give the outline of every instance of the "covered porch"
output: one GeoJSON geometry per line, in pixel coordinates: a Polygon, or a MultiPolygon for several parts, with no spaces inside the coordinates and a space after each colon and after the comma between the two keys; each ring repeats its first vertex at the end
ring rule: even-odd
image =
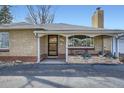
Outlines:
{"type": "MultiPolygon", "coordinates": [[[[64,59],[63,62],[68,63],[103,63],[107,62],[116,63],[116,62],[118,63],[120,62],[118,58],[119,56],[118,47],[118,39],[120,34],[122,34],[122,32],[121,31],[115,32],[117,31],[96,31],[98,30],[92,31],[60,31],[56,30],[58,31],[34,31],[36,37],[37,43],[36,42],[37,48],[36,50],[37,54],[37,63],[42,62],[44,62],[43,59],[51,58],[58,59],[64,59]],[[57,55],[54,56],[49,56],[49,51],[48,47],[49,43],[49,36],[55,36],[59,37],[57,39],[58,44],[56,44],[57,50],[57,55]],[[99,56],[99,52],[102,52],[102,55],[104,55],[104,53],[109,52],[116,57],[117,57],[117,59],[106,59],[106,57],[102,56],[103,57],[99,56]],[[80,37],[82,37],[82,42],[84,41],[88,41],[87,42],[79,44],[74,42],[74,38],[76,40],[75,36],[80,37]],[[88,60],[83,57],[82,54],[86,53],[85,52],[91,53],[92,57],[88,59],[88,60]],[[46,39],[44,42],[43,38],[46,37],[46,39]],[[44,52],[44,51],[46,51],[45,55],[44,52]],[[72,42],[69,41],[73,40],[72,41],[72,42]],[[72,43],[73,41],[73,44],[70,43],[72,43]],[[71,38],[72,36],[72,40],[71,38]],[[43,46],[44,45],[46,46],[43,46]]],[[[54,53],[52,54],[54,55],[54,53]]]]}

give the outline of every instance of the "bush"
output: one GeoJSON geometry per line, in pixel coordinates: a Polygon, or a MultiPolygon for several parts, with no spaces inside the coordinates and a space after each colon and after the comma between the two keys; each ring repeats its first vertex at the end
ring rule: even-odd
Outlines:
{"type": "Polygon", "coordinates": [[[103,51],[98,51],[100,52],[97,54],[102,55],[104,54],[103,51]]]}
{"type": "Polygon", "coordinates": [[[113,58],[113,59],[117,59],[116,54],[117,53],[114,53],[113,58]]]}
{"type": "Polygon", "coordinates": [[[104,57],[113,58],[113,54],[109,51],[105,53],[104,57]]]}
{"type": "Polygon", "coordinates": [[[89,58],[91,58],[91,54],[87,51],[85,51],[82,55],[82,56],[84,59],[89,58]]]}
{"type": "Polygon", "coordinates": [[[119,58],[120,62],[124,63],[124,57],[121,57],[119,58]]]}
{"type": "Polygon", "coordinates": [[[105,53],[104,57],[106,57],[116,59],[117,58],[114,52],[114,55],[109,51],[105,53]]]}

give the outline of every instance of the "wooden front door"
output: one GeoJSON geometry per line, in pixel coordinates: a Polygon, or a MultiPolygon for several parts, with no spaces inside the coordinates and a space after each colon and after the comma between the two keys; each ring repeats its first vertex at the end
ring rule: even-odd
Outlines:
{"type": "Polygon", "coordinates": [[[48,56],[58,56],[58,35],[48,35],[48,56]]]}

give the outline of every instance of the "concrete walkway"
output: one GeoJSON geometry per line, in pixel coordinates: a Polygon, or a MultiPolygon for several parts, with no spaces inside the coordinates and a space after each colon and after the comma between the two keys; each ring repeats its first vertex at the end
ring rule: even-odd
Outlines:
{"type": "Polygon", "coordinates": [[[68,64],[60,64],[62,65],[56,64],[49,65],[47,64],[21,64],[23,65],[8,66],[4,67],[0,67],[0,87],[24,87],[46,87],[65,88],[70,88],[81,87],[89,88],[100,87],[104,88],[104,87],[108,88],[112,88],[119,87],[119,88],[124,87],[124,65],[99,65],[95,64],[91,65],[86,65],[68,64]]]}
{"type": "Polygon", "coordinates": [[[65,59],[58,59],[50,58],[52,59],[49,58],[47,59],[45,59],[39,63],[44,64],[66,64],[65,59]]]}

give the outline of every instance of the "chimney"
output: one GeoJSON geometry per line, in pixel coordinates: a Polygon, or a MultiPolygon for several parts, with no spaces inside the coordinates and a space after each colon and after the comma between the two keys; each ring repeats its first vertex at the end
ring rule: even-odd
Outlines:
{"type": "Polygon", "coordinates": [[[104,12],[105,11],[101,10],[101,7],[97,7],[99,8],[96,8],[96,10],[93,15],[92,18],[92,26],[98,28],[104,28],[104,12]]]}

